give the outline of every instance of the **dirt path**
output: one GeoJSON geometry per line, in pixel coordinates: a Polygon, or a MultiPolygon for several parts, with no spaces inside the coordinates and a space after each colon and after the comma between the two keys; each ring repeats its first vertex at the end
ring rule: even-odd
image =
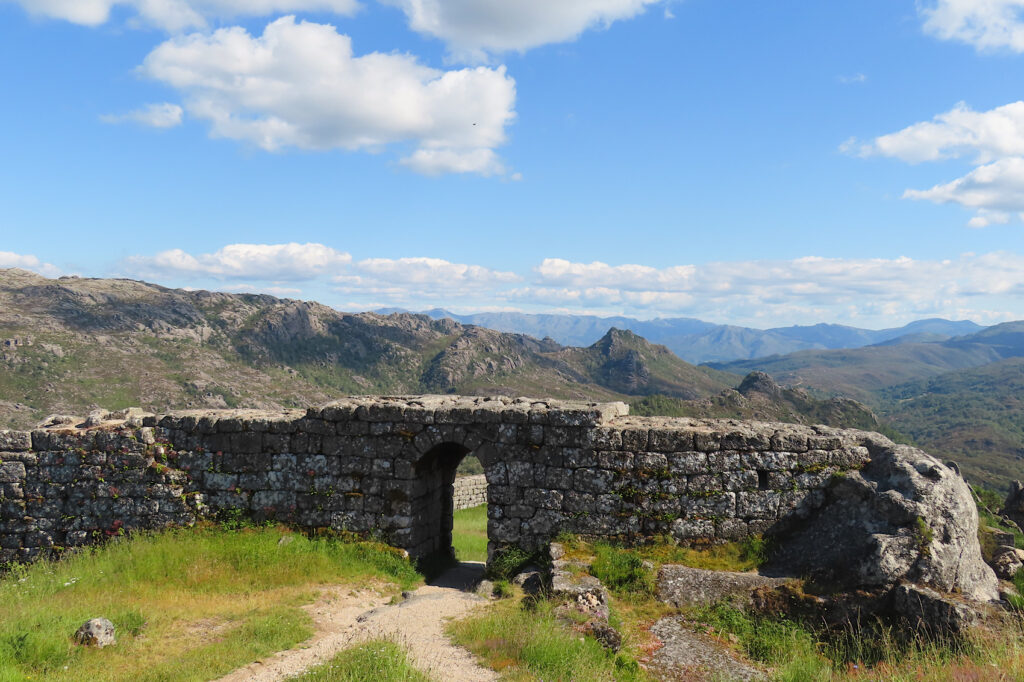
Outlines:
{"type": "Polygon", "coordinates": [[[487,603],[469,591],[482,573],[482,565],[466,562],[450,570],[429,584],[409,594],[408,598],[394,605],[386,604],[391,600],[369,590],[355,592],[334,590],[308,608],[314,620],[315,635],[298,648],[278,653],[266,659],[237,670],[222,678],[218,682],[275,682],[301,673],[309,668],[329,660],[340,650],[368,640],[383,638],[397,642],[405,648],[415,666],[436,679],[448,679],[469,682],[488,682],[498,679],[493,671],[480,667],[469,652],[450,643],[444,633],[445,623],[487,603]]]}

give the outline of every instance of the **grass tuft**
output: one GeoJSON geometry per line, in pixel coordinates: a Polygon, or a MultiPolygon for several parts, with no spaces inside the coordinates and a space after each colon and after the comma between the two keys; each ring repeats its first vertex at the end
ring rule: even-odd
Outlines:
{"type": "Polygon", "coordinates": [[[375,640],[341,651],[329,662],[316,667],[297,677],[291,678],[297,682],[397,682],[431,682],[430,678],[411,665],[405,652],[397,643],[387,640],[375,640]]]}

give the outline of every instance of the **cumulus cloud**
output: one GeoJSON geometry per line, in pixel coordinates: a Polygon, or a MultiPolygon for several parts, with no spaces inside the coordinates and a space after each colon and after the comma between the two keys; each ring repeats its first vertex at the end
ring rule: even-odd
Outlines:
{"type": "Polygon", "coordinates": [[[906,257],[863,259],[808,257],[786,260],[750,260],[655,267],[639,264],[614,264],[547,258],[528,271],[516,272],[428,257],[353,259],[347,254],[319,244],[233,244],[212,253],[193,255],[179,249],[128,260],[123,269],[145,277],[175,281],[233,291],[266,292],[281,296],[303,295],[356,310],[392,306],[418,311],[439,307],[463,311],[506,310],[632,315],[637,317],[690,316],[717,322],[761,326],[832,321],[878,327],[895,321],[935,316],[994,321],[1024,317],[1024,255],[1005,252],[966,254],[948,260],[919,260],[906,257]]]}
{"type": "Polygon", "coordinates": [[[129,271],[144,276],[168,276],[172,277],[195,276],[223,279],[240,279],[270,281],[294,281],[311,280],[331,273],[351,262],[351,255],[317,243],[288,243],[284,244],[236,244],[228,245],[213,253],[193,255],[181,249],[168,250],[151,257],[135,256],[128,259],[124,265],[129,271]]]}
{"type": "Polygon", "coordinates": [[[87,26],[97,26],[108,22],[115,8],[123,9],[135,17],[133,21],[172,32],[198,28],[206,28],[211,20],[263,16],[284,12],[322,11],[345,15],[352,14],[359,6],[358,0],[15,0],[32,14],[68,21],[87,26]]]}
{"type": "Polygon", "coordinates": [[[1004,159],[976,168],[965,176],[948,183],[935,186],[927,190],[906,190],[904,198],[932,201],[938,203],[955,203],[982,211],[971,224],[977,228],[993,223],[1008,223],[1007,211],[1024,211],[1024,158],[1013,157],[1004,159]]]}
{"type": "Polygon", "coordinates": [[[164,103],[160,104],[150,104],[143,108],[121,115],[104,115],[100,117],[103,122],[110,123],[133,122],[152,127],[161,128],[170,128],[181,125],[183,117],[183,108],[175,104],[164,103]]]}
{"type": "Polygon", "coordinates": [[[533,271],[537,281],[509,292],[509,298],[520,302],[625,311],[670,315],[686,314],[714,320],[742,320],[755,324],[757,319],[819,321],[823,319],[852,319],[874,315],[955,314],[971,308],[970,302],[982,298],[1024,294],[1024,257],[1005,252],[981,255],[967,254],[955,260],[932,261],[907,258],[883,259],[853,259],[810,257],[781,261],[722,262],[661,268],[638,265],[611,266],[602,262],[582,263],[547,258],[533,271]]]}
{"type": "Polygon", "coordinates": [[[37,257],[33,255],[25,255],[12,252],[0,251],[0,269],[11,268],[17,268],[31,271],[49,277],[55,277],[61,274],[60,269],[53,265],[42,261],[37,257]]]}
{"type": "Polygon", "coordinates": [[[370,258],[355,263],[344,273],[332,278],[336,292],[352,295],[369,296],[392,305],[412,307],[436,307],[440,297],[457,298],[467,302],[477,299],[490,300],[507,285],[521,281],[522,277],[515,273],[495,270],[483,266],[455,263],[443,259],[420,257],[397,258],[370,258]]]}
{"type": "Polygon", "coordinates": [[[979,50],[1008,49],[1018,52],[1024,51],[1024,23],[1021,16],[1024,11],[1024,0],[934,0],[920,5],[920,10],[925,20],[924,25],[925,31],[941,39],[958,41],[972,45],[979,50]]]}
{"type": "Polygon", "coordinates": [[[466,172],[493,175],[505,172],[493,149],[506,141],[505,127],[514,119],[515,83],[503,68],[480,67],[443,71],[422,65],[412,55],[373,53],[355,57],[350,37],[338,33],[333,26],[297,21],[289,15],[270,23],[258,38],[237,27],[173,38],[153,49],[140,69],[144,74],[180,90],[189,117],[209,122],[211,135],[248,142],[270,151],[291,147],[309,150],[379,150],[390,143],[411,143],[418,148],[402,163],[423,173],[466,172]]]}
{"type": "Polygon", "coordinates": [[[632,18],[662,0],[519,0],[512,2],[505,0],[380,0],[403,10],[413,30],[444,40],[455,57],[471,61],[485,59],[486,55],[510,51],[523,51],[546,44],[572,41],[589,28],[606,27],[616,21],[632,18]]]}
{"type": "Polygon", "coordinates": [[[978,228],[1009,222],[1011,213],[1024,212],[1024,101],[1018,101],[986,111],[975,111],[962,103],[929,121],[919,122],[894,133],[880,136],[865,145],[851,139],[839,146],[842,151],[856,153],[862,156],[885,156],[911,163],[928,162],[964,158],[976,167],[965,175],[949,182],[938,184],[929,189],[907,189],[903,198],[957,204],[976,210],[976,215],[969,220],[968,226],[978,228]]]}
{"type": "Polygon", "coordinates": [[[986,111],[975,111],[962,102],[948,112],[937,115],[933,120],[914,124],[894,133],[883,135],[864,145],[847,145],[865,156],[875,155],[891,157],[912,163],[970,156],[975,163],[986,163],[1009,155],[1024,155],[1024,101],[1018,101],[986,111]]]}

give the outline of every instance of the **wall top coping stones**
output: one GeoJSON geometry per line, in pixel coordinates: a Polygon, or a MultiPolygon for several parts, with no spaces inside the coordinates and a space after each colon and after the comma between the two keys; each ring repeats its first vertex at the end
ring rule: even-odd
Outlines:
{"type": "MultiPolygon", "coordinates": [[[[48,418],[35,433],[40,437],[57,432],[69,435],[132,428],[157,426],[189,432],[214,433],[253,431],[293,432],[316,428],[316,422],[333,421],[395,422],[409,424],[470,424],[505,423],[593,429],[595,447],[601,449],[602,434],[622,433],[622,445],[610,449],[664,452],[736,450],[801,452],[863,446],[885,448],[894,446],[888,438],[872,432],[773,422],[756,422],[731,419],[712,419],[629,416],[625,402],[599,403],[500,397],[479,397],[448,395],[411,395],[407,396],[351,396],[318,407],[276,411],[246,410],[195,410],[156,415],[134,408],[112,412],[94,412],[85,420],[62,416],[48,418]],[[276,428],[287,423],[291,428],[276,428]]],[[[21,452],[33,450],[31,432],[0,430],[0,451],[21,452]]]]}

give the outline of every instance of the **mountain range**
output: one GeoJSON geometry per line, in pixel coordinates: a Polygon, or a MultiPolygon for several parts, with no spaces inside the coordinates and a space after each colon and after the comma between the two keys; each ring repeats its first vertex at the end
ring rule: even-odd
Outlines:
{"type": "MultiPolygon", "coordinates": [[[[566,346],[555,341],[417,314],[344,313],[320,304],[260,295],[178,290],[131,280],[66,278],[50,279],[20,270],[0,270],[0,428],[27,428],[51,413],[86,414],[90,409],[141,406],[148,409],[250,407],[267,409],[321,403],[340,395],[445,392],[629,401],[634,413],[775,420],[877,430],[917,444],[939,456],[957,459],[970,481],[1004,489],[1024,475],[1024,322],[1007,323],[963,334],[970,324],[928,320],[878,335],[906,332],[860,348],[809,350],[696,367],[628,329],[610,328],[587,346],[566,346]]],[[[878,340],[876,333],[833,325],[771,330],[779,339],[789,335],[829,343],[878,340]]],[[[730,332],[729,328],[707,329],[706,334],[730,332]]]]}
{"type": "MultiPolygon", "coordinates": [[[[585,315],[537,314],[510,312],[488,312],[460,315],[439,308],[423,312],[433,319],[453,319],[463,324],[476,325],[504,332],[525,334],[538,338],[549,338],[563,345],[584,346],[592,344],[611,328],[628,330],[654,343],[664,345],[681,358],[695,364],[750,359],[799,351],[854,348],[885,343],[898,343],[900,339],[943,340],[980,331],[983,327],[970,321],[953,321],[935,318],[916,321],[902,327],[874,330],[835,324],[821,324],[760,329],[729,325],[720,325],[692,318],[665,318],[642,320],[626,317],[602,317],[585,315]]],[[[380,313],[408,312],[397,308],[376,310],[380,313]]]]}

